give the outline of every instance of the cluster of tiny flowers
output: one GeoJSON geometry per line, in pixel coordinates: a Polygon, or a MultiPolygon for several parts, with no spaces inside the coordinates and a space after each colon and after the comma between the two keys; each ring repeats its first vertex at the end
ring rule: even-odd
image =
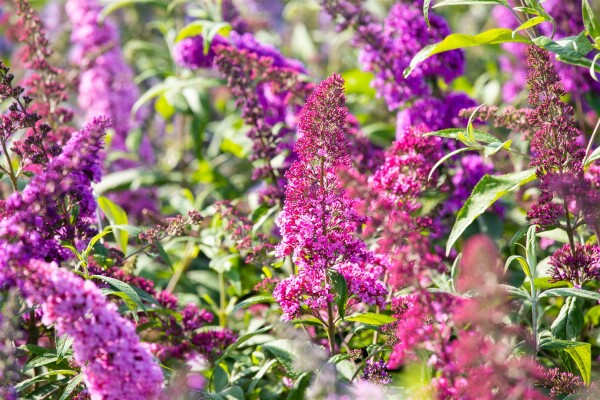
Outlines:
{"type": "Polygon", "coordinates": [[[23,281],[21,289],[29,304],[41,304],[43,312],[42,322],[48,326],[54,326],[58,335],[69,335],[74,338],[73,349],[75,360],[81,367],[85,382],[92,400],[121,399],[157,399],[161,391],[163,376],[160,367],[153,361],[150,353],[141,345],[134,326],[119,315],[116,305],[106,303],[105,298],[99,288],[90,281],[85,281],[54,263],[32,260],[17,274],[22,274],[23,281]]]}
{"type": "MultiPolygon", "coordinates": [[[[9,72],[9,68],[0,60],[0,102],[11,98],[12,102],[7,111],[0,116],[0,140],[6,148],[11,140],[15,139],[14,135],[21,130],[26,130],[24,138],[13,143],[12,149],[21,159],[21,167],[26,168],[34,164],[46,164],[52,156],[60,155],[61,147],[56,143],[46,148],[45,142],[52,129],[48,124],[40,122],[41,116],[29,110],[33,97],[23,96],[25,89],[20,86],[13,86],[14,75],[9,72]]],[[[3,167],[3,172],[15,176],[11,166],[3,167]]]]}
{"type": "Polygon", "coordinates": [[[539,369],[540,378],[537,383],[540,386],[550,389],[549,395],[553,398],[562,398],[569,395],[577,394],[576,398],[584,400],[593,400],[598,394],[598,385],[594,382],[588,387],[579,376],[573,374],[573,373],[562,371],[558,368],[554,368],[547,370],[540,366],[539,369]]]}
{"type": "MultiPolygon", "coordinates": [[[[100,23],[101,13],[103,7],[98,0],[69,0],[66,4],[67,15],[72,24],[71,42],[73,46],[71,57],[75,64],[80,67],[78,103],[89,118],[100,115],[110,116],[115,134],[111,141],[111,150],[127,152],[126,141],[129,131],[136,126],[131,117],[132,108],[139,95],[132,70],[127,64],[121,51],[118,28],[107,19],[100,23]]],[[[156,194],[151,190],[142,188],[135,191],[128,191],[111,194],[111,198],[122,206],[131,218],[135,220],[142,220],[141,212],[145,209],[156,210],[156,194]]],[[[140,164],[150,165],[154,160],[153,150],[147,136],[143,137],[139,149],[140,164]]],[[[111,163],[111,169],[116,171],[136,167],[139,163],[131,159],[122,158],[111,163]]]]}
{"type": "Polygon", "coordinates": [[[453,93],[451,92],[440,98],[429,96],[418,99],[411,104],[411,106],[397,113],[397,130],[401,130],[409,127],[424,125],[431,131],[435,131],[448,128],[462,126],[466,125],[469,116],[464,117],[458,114],[463,109],[473,107],[475,104],[474,100],[462,93],[453,93]]]}
{"type": "Polygon", "coordinates": [[[312,312],[317,313],[333,298],[328,275],[328,270],[337,270],[347,281],[348,294],[367,304],[385,304],[386,287],[378,279],[379,271],[373,265],[373,254],[367,250],[365,243],[355,236],[356,229],[363,219],[353,210],[353,202],[346,197],[345,191],[341,189],[337,171],[351,169],[346,128],[347,113],[343,88],[343,79],[337,75],[333,75],[318,86],[308,100],[299,120],[300,136],[294,149],[299,157],[285,174],[288,180],[284,207],[277,220],[283,240],[277,247],[277,253],[280,257],[291,255],[298,268],[298,273],[280,282],[274,292],[274,297],[281,305],[285,319],[293,319],[299,315],[303,304],[308,305],[312,312]]]}
{"type": "Polygon", "coordinates": [[[376,361],[372,360],[367,361],[363,370],[362,379],[382,385],[387,385],[392,381],[387,365],[385,361],[380,359],[376,361]]]}
{"type": "Polygon", "coordinates": [[[574,249],[568,244],[566,244],[552,254],[549,263],[552,266],[550,274],[554,282],[561,281],[567,281],[572,283],[579,288],[587,282],[591,280],[600,278],[600,246],[589,244],[575,244],[574,249]]]}
{"type": "MultiPolygon", "coordinates": [[[[543,3],[544,9],[552,16],[555,30],[549,21],[536,26],[540,33],[547,37],[552,37],[555,41],[567,37],[577,35],[584,30],[580,0],[548,0],[543,3]]],[[[500,58],[500,67],[511,79],[503,85],[503,99],[507,102],[512,102],[526,86],[526,45],[519,43],[508,43],[501,46],[506,50],[507,55],[500,58]]],[[[554,60],[554,64],[566,90],[577,98],[584,100],[585,94],[592,90],[598,90],[600,86],[589,74],[581,74],[578,67],[554,60]]],[[[516,29],[520,24],[507,7],[502,6],[494,8],[493,15],[497,23],[505,28],[516,29]]]]}
{"type": "Polygon", "coordinates": [[[253,232],[253,225],[247,216],[243,215],[240,210],[227,201],[215,202],[216,213],[215,215],[222,220],[222,226],[225,236],[222,245],[225,249],[235,248],[245,260],[246,263],[260,266],[269,265],[275,262],[274,251],[274,245],[270,243],[268,235],[257,232],[253,232]]]}
{"type": "Polygon", "coordinates": [[[139,234],[138,237],[139,241],[149,248],[153,253],[158,253],[158,243],[163,239],[170,236],[173,237],[182,236],[186,233],[188,225],[200,225],[204,219],[198,211],[194,210],[188,212],[187,218],[184,218],[181,214],[174,217],[166,218],[165,221],[158,221],[157,225],[139,234]]]}
{"type": "MultiPolygon", "coordinates": [[[[61,154],[51,160],[42,172],[34,176],[22,193],[16,192],[0,204],[0,238],[7,240],[17,237],[21,238],[21,245],[27,246],[28,257],[47,260],[61,261],[70,257],[70,252],[59,243],[63,241],[79,249],[97,232],[94,226],[96,218],[96,205],[91,186],[91,182],[97,182],[101,179],[100,158],[104,135],[110,124],[106,119],[98,117],[94,119],[81,130],[75,133],[65,145],[61,154]]],[[[17,253],[12,255],[16,260],[26,255],[17,253]]]]}
{"type": "Polygon", "coordinates": [[[72,111],[60,105],[68,98],[63,78],[64,72],[50,64],[49,59],[52,55],[52,51],[40,18],[32,8],[27,0],[19,0],[15,2],[17,19],[15,28],[19,36],[19,41],[26,44],[20,50],[22,60],[27,68],[32,71],[23,85],[29,89],[27,94],[34,99],[31,109],[47,121],[56,130],[44,140],[50,143],[65,143],[74,129],[67,125],[73,118],[72,111]]]}
{"type": "Polygon", "coordinates": [[[422,17],[422,2],[418,1],[411,3],[398,2],[392,6],[389,14],[382,25],[363,9],[359,1],[347,0],[323,0],[325,10],[333,17],[340,20],[338,28],[354,27],[355,31],[354,42],[362,48],[359,58],[365,69],[374,73],[375,77],[372,84],[379,96],[384,98],[390,110],[397,109],[416,97],[431,96],[431,90],[426,80],[438,77],[449,82],[461,74],[464,67],[464,55],[459,51],[446,52],[443,57],[433,56],[415,69],[409,77],[404,78],[403,72],[408,67],[413,56],[425,46],[438,42],[450,33],[448,25],[443,18],[430,14],[430,28],[422,17]]]}
{"type": "Polygon", "coordinates": [[[460,117],[469,119],[472,115],[474,121],[483,123],[487,122],[496,127],[505,128],[513,132],[520,132],[525,139],[532,137],[536,130],[529,125],[529,115],[532,110],[527,108],[517,109],[511,106],[500,109],[496,106],[480,106],[482,107],[465,108],[459,112],[460,117]]]}
{"type": "Polygon", "coordinates": [[[561,97],[565,92],[547,52],[535,46],[530,46],[527,51],[528,69],[527,79],[530,87],[529,102],[535,108],[528,116],[529,123],[538,128],[531,142],[532,155],[530,166],[537,168],[536,173],[540,181],[541,194],[536,204],[533,205],[528,213],[528,218],[544,228],[557,225],[561,217],[568,217],[567,212],[577,213],[581,211],[589,223],[593,224],[597,216],[596,206],[599,193],[591,189],[591,183],[585,178],[582,164],[585,152],[577,142],[580,132],[575,125],[573,108],[562,101],[561,97]],[[552,201],[556,198],[561,199],[563,204],[552,201]]]}

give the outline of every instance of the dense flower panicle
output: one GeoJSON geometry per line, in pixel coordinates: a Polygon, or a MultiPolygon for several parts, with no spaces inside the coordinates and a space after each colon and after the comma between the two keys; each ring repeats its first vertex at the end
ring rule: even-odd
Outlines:
{"type": "Polygon", "coordinates": [[[589,199],[594,199],[598,196],[591,188],[591,183],[585,178],[582,164],[586,152],[577,142],[580,132],[575,125],[573,108],[562,101],[561,97],[565,92],[555,68],[550,62],[548,52],[535,46],[530,46],[527,51],[528,63],[528,83],[530,87],[529,102],[535,108],[528,116],[529,123],[539,129],[531,141],[532,156],[530,166],[537,168],[536,173],[540,181],[541,194],[537,203],[533,205],[528,214],[528,219],[533,220],[543,228],[556,225],[561,217],[565,217],[568,211],[575,213],[581,212],[593,221],[596,213],[589,199]],[[562,200],[562,204],[552,201],[556,198],[562,200]]]}
{"type": "Polygon", "coordinates": [[[335,270],[346,278],[349,297],[355,296],[359,301],[369,304],[384,304],[386,291],[385,286],[377,280],[380,271],[373,264],[373,254],[367,250],[365,243],[355,236],[356,229],[363,219],[353,210],[353,201],[349,200],[340,185],[338,171],[352,168],[348,153],[348,140],[346,134],[347,113],[342,78],[335,74],[318,86],[309,98],[300,118],[299,125],[301,136],[294,148],[299,157],[285,174],[288,182],[284,207],[277,220],[283,239],[276,249],[279,256],[291,255],[298,268],[298,273],[280,282],[274,292],[274,296],[281,305],[285,319],[291,319],[301,314],[301,307],[307,305],[312,313],[317,313],[334,298],[329,281],[328,270],[335,270]]]}
{"type": "Polygon", "coordinates": [[[20,41],[26,45],[20,51],[22,60],[27,68],[32,72],[22,85],[28,88],[27,94],[34,99],[30,109],[46,120],[55,129],[45,139],[47,143],[46,146],[57,143],[65,143],[74,129],[67,124],[73,119],[73,112],[61,105],[68,97],[64,81],[64,72],[50,64],[49,60],[52,55],[52,51],[47,36],[40,18],[32,8],[27,0],[19,0],[15,2],[17,19],[16,24],[20,41]]]}
{"type": "MultiPolygon", "coordinates": [[[[104,135],[110,124],[106,118],[95,118],[81,130],[73,135],[65,145],[62,153],[50,161],[42,172],[34,176],[22,193],[16,192],[3,203],[0,224],[0,238],[6,240],[20,238],[22,250],[26,248],[30,258],[60,261],[72,256],[69,250],[63,247],[59,241],[64,241],[80,249],[95,234],[96,206],[91,187],[91,182],[98,182],[101,176],[100,161],[104,135]]],[[[14,254],[17,260],[26,255],[14,254]]]]}
{"type": "Polygon", "coordinates": [[[50,264],[34,260],[27,264],[23,270],[17,273],[22,276],[23,281],[21,290],[30,304],[41,304],[43,312],[42,322],[48,326],[54,325],[58,335],[69,335],[74,338],[73,349],[75,360],[81,367],[85,382],[92,400],[127,399],[149,400],[159,398],[164,377],[160,368],[153,360],[149,352],[142,346],[136,333],[134,325],[122,318],[117,311],[116,305],[106,303],[104,295],[91,281],[85,281],[54,263],[50,264]]]}
{"type": "Polygon", "coordinates": [[[572,283],[579,288],[587,282],[591,280],[600,278],[600,246],[589,244],[576,244],[573,250],[569,244],[565,244],[552,255],[549,262],[551,266],[550,274],[554,282],[561,281],[567,281],[572,283]]]}

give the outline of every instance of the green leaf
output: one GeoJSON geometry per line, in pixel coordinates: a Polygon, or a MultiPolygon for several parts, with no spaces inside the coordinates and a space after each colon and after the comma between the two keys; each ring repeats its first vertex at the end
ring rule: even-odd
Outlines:
{"type": "Polygon", "coordinates": [[[138,294],[131,285],[111,277],[104,276],[98,275],[92,275],[91,278],[94,279],[98,279],[106,282],[112,286],[116,289],[123,293],[130,299],[134,302],[137,307],[145,312],[147,311],[146,307],[141,300],[138,294]]]}
{"type": "Polygon", "coordinates": [[[14,386],[15,390],[20,393],[25,389],[39,381],[46,380],[47,377],[58,375],[76,375],[78,372],[71,370],[52,370],[54,371],[49,371],[38,375],[34,377],[20,382],[14,386]]]}
{"type": "Polygon", "coordinates": [[[305,399],[305,392],[311,380],[312,374],[307,372],[301,374],[295,382],[286,400],[301,400],[305,399]]]}
{"type": "Polygon", "coordinates": [[[452,50],[476,46],[492,44],[500,44],[509,42],[526,43],[530,43],[529,39],[520,35],[512,36],[512,30],[501,28],[495,28],[476,35],[456,34],[451,34],[439,43],[433,44],[425,47],[413,57],[408,68],[404,72],[404,76],[407,78],[417,65],[433,55],[452,50]]]}
{"type": "Polygon", "coordinates": [[[537,227],[534,225],[530,225],[527,232],[526,243],[526,258],[528,266],[531,268],[532,276],[535,278],[537,275],[536,270],[537,272],[537,248],[536,244],[537,242],[536,237],[536,233],[537,227]]]}
{"type": "MultiPolygon", "coordinates": [[[[461,134],[464,135],[468,131],[464,128],[450,128],[428,133],[426,133],[425,136],[435,136],[460,140],[459,138],[461,134]]],[[[472,129],[473,136],[476,141],[485,143],[489,144],[494,143],[502,143],[499,139],[487,132],[475,129],[472,129]]]]}
{"type": "Polygon", "coordinates": [[[582,13],[584,25],[586,30],[592,38],[596,41],[600,36],[600,23],[596,17],[592,8],[590,5],[588,0],[582,0],[582,13]]]}
{"type": "MultiPolygon", "coordinates": [[[[229,346],[217,361],[214,365],[219,365],[222,361],[226,359],[231,352],[236,350],[242,344],[253,337],[263,333],[268,332],[271,328],[270,324],[264,327],[252,332],[247,333],[239,337],[236,342],[229,346]]],[[[210,379],[211,383],[213,378],[214,374],[214,368],[210,379]]]]}
{"type": "Polygon", "coordinates": [[[181,79],[173,77],[168,77],[165,81],[158,84],[149,89],[136,101],[131,110],[131,114],[135,115],[145,103],[156,97],[168,92],[179,92],[186,88],[194,88],[203,89],[214,86],[218,83],[218,80],[204,77],[198,77],[187,79],[181,79]]]}
{"type": "Polygon", "coordinates": [[[83,374],[78,374],[69,380],[59,400],[66,400],[70,398],[71,393],[80,385],[83,380],[83,374]]]}
{"type": "Polygon", "coordinates": [[[212,383],[215,391],[218,392],[222,391],[225,388],[229,381],[229,377],[225,370],[220,366],[216,365],[213,372],[213,376],[212,383]]]}
{"type": "Polygon", "coordinates": [[[560,40],[556,41],[544,36],[537,37],[533,39],[534,44],[556,54],[558,59],[565,58],[575,60],[583,58],[594,49],[588,38],[582,33],[580,35],[576,36],[567,37],[560,40]]]}
{"type": "MultiPolygon", "coordinates": [[[[121,207],[104,196],[100,196],[98,199],[98,204],[112,225],[128,225],[128,218],[126,213],[121,207]]],[[[127,232],[119,230],[114,231],[114,235],[122,251],[126,254],[128,242],[128,236],[127,232]]]]}
{"type": "Polygon", "coordinates": [[[445,6],[460,5],[502,5],[507,6],[507,2],[503,0],[444,0],[436,4],[431,8],[436,8],[445,6]]]}
{"type": "Polygon", "coordinates": [[[362,313],[360,314],[356,314],[346,318],[346,321],[353,322],[357,322],[375,326],[379,326],[391,323],[395,321],[395,318],[384,314],[370,313],[362,313]]]}
{"type": "Polygon", "coordinates": [[[48,353],[50,354],[38,356],[29,361],[23,366],[22,370],[25,371],[49,364],[58,362],[58,357],[53,353],[48,353]]]}
{"type": "Polygon", "coordinates": [[[446,253],[449,254],[455,242],[474,220],[493,204],[501,197],[515,190],[521,186],[535,179],[535,170],[531,169],[523,171],[504,175],[494,175],[496,176],[485,175],[477,184],[461,209],[457,212],[457,218],[449,237],[446,247],[446,253]]]}
{"type": "Polygon", "coordinates": [[[506,292],[511,296],[525,300],[531,300],[531,297],[528,292],[523,289],[524,288],[519,288],[509,285],[503,284],[499,284],[498,287],[502,290],[506,292]]]}
{"type": "Polygon", "coordinates": [[[580,343],[580,345],[578,346],[567,348],[562,351],[566,352],[569,355],[577,367],[579,371],[584,382],[589,385],[591,378],[591,344],[587,343],[580,343]]]}
{"type": "Polygon", "coordinates": [[[503,149],[505,150],[509,150],[512,143],[512,140],[508,140],[502,143],[492,143],[484,147],[484,154],[487,158],[488,157],[495,154],[499,151],[503,149]]]}
{"type": "Polygon", "coordinates": [[[424,0],[423,7],[423,15],[425,20],[428,27],[429,28],[430,28],[429,13],[429,11],[431,0],[424,0]]]}
{"type": "Polygon", "coordinates": [[[519,255],[511,255],[507,260],[505,264],[505,271],[507,270],[509,266],[514,260],[518,261],[525,275],[531,279],[531,271],[527,262],[525,258],[519,255]]]}
{"type": "MultiPolygon", "coordinates": [[[[295,361],[305,355],[303,345],[297,341],[286,339],[279,339],[262,345],[264,350],[272,354],[280,363],[291,377],[298,378],[302,375],[294,366],[295,361]]],[[[306,342],[306,346],[312,346],[310,343],[306,342]]]]}
{"type": "Polygon", "coordinates": [[[545,16],[539,16],[529,19],[523,23],[513,31],[513,37],[519,32],[526,29],[530,28],[548,20],[545,16]]]}
{"type": "Polygon", "coordinates": [[[333,285],[335,296],[335,301],[338,308],[338,312],[342,321],[345,316],[345,312],[346,304],[348,297],[347,283],[343,275],[342,275],[337,271],[333,270],[329,270],[328,272],[333,285]]]}
{"type": "Polygon", "coordinates": [[[575,297],[568,297],[562,307],[558,316],[552,324],[551,329],[552,334],[555,338],[572,341],[576,341],[584,325],[584,317],[582,307],[584,301],[582,299],[575,297]]]}
{"type": "Polygon", "coordinates": [[[576,297],[583,299],[587,299],[591,300],[600,301],[600,293],[590,291],[576,288],[557,288],[553,289],[550,289],[541,293],[538,298],[551,297],[567,297],[571,296],[576,297]]]}
{"type": "Polygon", "coordinates": [[[598,147],[586,158],[585,163],[586,166],[599,159],[600,159],[600,147],[598,147]]]}
{"type": "Polygon", "coordinates": [[[63,358],[64,358],[73,343],[74,339],[72,336],[66,335],[62,335],[60,336],[56,335],[55,342],[56,352],[57,358],[58,356],[59,361],[63,358]]]}
{"type": "Polygon", "coordinates": [[[271,303],[274,302],[272,295],[257,295],[259,296],[254,296],[244,300],[236,304],[231,313],[233,314],[240,310],[248,307],[255,304],[271,303]]]}
{"type": "Polygon", "coordinates": [[[428,177],[428,180],[430,180],[433,174],[438,167],[445,161],[456,155],[466,151],[471,151],[476,149],[472,147],[467,147],[463,148],[460,148],[449,153],[445,155],[439,160],[434,165],[431,170],[428,177]]]}

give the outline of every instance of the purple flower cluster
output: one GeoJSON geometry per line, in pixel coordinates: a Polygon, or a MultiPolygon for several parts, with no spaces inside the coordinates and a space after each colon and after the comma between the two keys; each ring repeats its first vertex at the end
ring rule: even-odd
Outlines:
{"type": "Polygon", "coordinates": [[[397,131],[401,133],[403,129],[425,125],[429,131],[435,131],[448,128],[466,126],[468,119],[458,115],[462,109],[470,108],[475,106],[475,101],[463,93],[455,93],[451,92],[441,98],[437,98],[429,96],[418,99],[409,107],[397,113],[397,131]]]}
{"type": "Polygon", "coordinates": [[[558,75],[546,51],[531,45],[527,50],[528,68],[527,79],[530,87],[529,102],[535,109],[528,116],[529,123],[539,129],[531,141],[531,149],[534,153],[529,166],[537,168],[536,172],[540,182],[541,194],[536,204],[532,205],[527,218],[534,221],[543,228],[556,226],[561,218],[566,218],[569,225],[569,212],[577,214],[581,211],[590,224],[594,224],[597,217],[595,204],[599,194],[591,188],[591,183],[585,178],[582,164],[585,152],[577,142],[580,132],[575,125],[573,108],[561,100],[565,92],[558,75]],[[562,204],[553,200],[562,200],[562,204]]]}
{"type": "Polygon", "coordinates": [[[61,241],[77,248],[81,249],[95,233],[96,205],[91,186],[91,182],[98,182],[101,176],[100,161],[104,135],[110,124],[105,118],[95,118],[81,130],[75,133],[65,145],[61,154],[50,161],[42,172],[34,176],[22,193],[17,192],[0,204],[0,239],[9,240],[13,238],[20,238],[20,246],[15,254],[9,255],[17,260],[23,257],[59,261],[69,258],[73,254],[61,245],[61,241]],[[27,254],[22,254],[25,248],[27,254]]]}
{"type": "MultiPolygon", "coordinates": [[[[111,150],[127,152],[126,141],[129,131],[137,125],[131,116],[132,107],[139,96],[132,71],[125,61],[119,45],[120,42],[118,28],[110,21],[99,22],[102,6],[98,0],[69,0],[66,4],[67,15],[72,24],[71,42],[73,46],[71,58],[81,69],[79,80],[79,104],[89,118],[101,115],[110,116],[115,133],[111,141],[111,150]]],[[[141,213],[144,208],[152,210],[156,209],[156,195],[152,190],[139,189],[135,192],[116,193],[111,196],[118,203],[135,219],[141,219],[141,213]]],[[[149,138],[144,137],[140,145],[139,154],[141,163],[148,165],[155,161],[149,138]]],[[[135,161],[128,159],[120,159],[112,163],[112,170],[120,170],[140,166],[135,161]]]]}
{"type": "MultiPolygon", "coordinates": [[[[448,24],[442,17],[435,15],[430,15],[430,27],[427,26],[422,16],[422,2],[418,1],[411,4],[399,2],[392,7],[378,34],[379,42],[369,43],[362,49],[359,58],[365,69],[376,74],[372,85],[386,101],[390,110],[394,110],[405,105],[409,101],[417,97],[431,96],[431,89],[427,80],[440,78],[448,82],[462,74],[464,66],[464,57],[462,52],[456,50],[445,53],[441,56],[435,56],[430,58],[416,68],[407,79],[403,77],[403,72],[408,66],[413,56],[424,47],[440,41],[451,33],[448,24]]],[[[363,30],[377,29],[369,26],[358,28],[357,36],[359,41],[363,30]]]]}
{"type": "Polygon", "coordinates": [[[578,289],[587,282],[591,280],[600,278],[600,246],[589,244],[576,244],[573,249],[569,244],[566,244],[555,252],[550,259],[549,263],[552,267],[550,273],[553,282],[566,281],[573,283],[578,289]]]}
{"type": "Polygon", "coordinates": [[[380,272],[373,264],[374,260],[373,254],[367,250],[365,243],[355,236],[356,229],[363,220],[353,209],[353,203],[340,186],[337,171],[351,169],[346,128],[347,113],[343,88],[343,79],[336,74],[319,84],[308,100],[301,114],[299,125],[301,136],[294,147],[298,157],[286,174],[288,182],[284,207],[277,220],[282,236],[282,241],[277,247],[278,256],[291,256],[298,269],[298,273],[280,282],[273,293],[274,297],[279,303],[287,320],[297,317],[303,312],[302,307],[307,305],[308,311],[319,317],[325,305],[333,300],[334,295],[329,277],[329,270],[337,271],[347,282],[348,294],[367,304],[383,305],[385,301],[386,287],[377,279],[380,272]]]}
{"type": "Polygon", "coordinates": [[[116,305],[107,303],[100,289],[90,281],[85,281],[54,263],[33,260],[23,266],[21,290],[30,304],[40,304],[43,312],[42,322],[48,326],[54,326],[58,335],[69,335],[74,338],[73,349],[75,360],[81,367],[85,383],[92,400],[121,399],[125,398],[144,400],[158,399],[161,392],[163,377],[161,369],[152,359],[151,355],[141,344],[135,330],[135,326],[121,317],[117,311],[116,305]]]}
{"type": "Polygon", "coordinates": [[[283,68],[291,70],[301,74],[306,73],[304,66],[299,61],[291,59],[285,57],[273,46],[259,42],[251,33],[239,33],[233,30],[227,38],[219,35],[214,36],[209,46],[207,54],[204,51],[204,39],[202,35],[198,35],[186,38],[177,43],[173,52],[173,57],[178,64],[191,69],[208,68],[212,68],[216,55],[215,50],[220,46],[230,46],[240,51],[244,51],[248,54],[252,54],[259,58],[264,58],[269,59],[272,67],[277,68],[283,68]]]}

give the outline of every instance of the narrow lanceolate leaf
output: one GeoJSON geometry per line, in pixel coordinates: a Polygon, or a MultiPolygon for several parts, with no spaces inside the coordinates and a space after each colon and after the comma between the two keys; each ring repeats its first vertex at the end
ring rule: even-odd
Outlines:
{"type": "MultiPolygon", "coordinates": [[[[126,213],[121,207],[104,196],[100,196],[98,199],[98,204],[101,209],[104,213],[112,225],[128,225],[128,218],[126,213]]],[[[115,230],[114,235],[122,251],[126,254],[128,241],[128,233],[125,231],[115,230]]]]}
{"type": "Polygon", "coordinates": [[[363,323],[375,326],[379,326],[391,323],[395,321],[395,318],[387,315],[382,314],[370,313],[364,313],[362,314],[357,314],[346,318],[346,321],[363,323]]]}
{"type": "Polygon", "coordinates": [[[584,25],[586,30],[591,37],[595,40],[600,37],[600,23],[596,17],[592,8],[590,5],[588,0],[582,0],[582,13],[584,25]]]}
{"type": "Polygon", "coordinates": [[[501,290],[505,292],[509,295],[513,297],[522,299],[523,300],[531,300],[531,297],[528,292],[521,288],[514,287],[514,286],[503,284],[499,284],[501,285],[498,285],[501,290]]]}
{"type": "Polygon", "coordinates": [[[429,28],[430,28],[429,13],[429,11],[431,0],[424,0],[423,7],[423,12],[424,18],[428,27],[429,28]]]}
{"type": "Polygon", "coordinates": [[[473,221],[500,198],[505,195],[515,190],[521,186],[535,179],[535,170],[528,170],[509,174],[492,176],[486,175],[480,180],[473,190],[471,194],[457,214],[457,218],[449,237],[446,248],[446,253],[449,254],[455,242],[473,221]]]}
{"type": "Polygon", "coordinates": [[[556,338],[560,339],[573,341],[577,340],[584,324],[584,317],[582,307],[584,301],[577,297],[568,297],[562,307],[558,316],[552,325],[551,328],[552,335],[556,338]]]}
{"type": "Polygon", "coordinates": [[[124,294],[141,310],[146,311],[146,307],[141,300],[138,294],[131,285],[114,278],[100,275],[94,275],[90,278],[97,279],[104,281],[108,283],[116,289],[124,294]]]}
{"type": "MultiPolygon", "coordinates": [[[[461,136],[464,136],[468,133],[466,128],[451,128],[427,133],[426,132],[425,136],[434,136],[453,139],[460,140],[461,136]]],[[[481,142],[487,144],[497,143],[501,143],[501,141],[490,133],[481,130],[473,129],[472,134],[476,142],[481,142]]]]}
{"type": "Polygon", "coordinates": [[[582,289],[572,288],[557,288],[553,289],[550,289],[541,293],[539,298],[550,297],[565,297],[572,296],[591,300],[600,301],[600,295],[599,293],[586,290],[582,289]]]}
{"type": "Polygon", "coordinates": [[[425,47],[415,55],[411,61],[409,66],[404,72],[405,77],[409,76],[416,66],[433,55],[452,50],[483,45],[500,44],[509,42],[530,43],[529,39],[520,35],[516,35],[513,39],[513,33],[511,29],[496,28],[481,33],[477,35],[455,34],[450,35],[440,42],[425,47]]]}
{"type": "Polygon", "coordinates": [[[507,2],[504,0],[445,0],[436,3],[432,8],[436,8],[444,6],[461,5],[502,5],[507,6],[507,2]]]}
{"type": "Polygon", "coordinates": [[[535,26],[539,24],[548,20],[545,16],[539,16],[529,19],[522,24],[513,31],[513,38],[519,32],[535,26]]]}
{"type": "Polygon", "coordinates": [[[344,319],[345,313],[346,304],[348,297],[347,283],[343,275],[336,271],[330,269],[330,276],[335,295],[335,301],[338,308],[338,312],[341,318],[344,319]]]}

